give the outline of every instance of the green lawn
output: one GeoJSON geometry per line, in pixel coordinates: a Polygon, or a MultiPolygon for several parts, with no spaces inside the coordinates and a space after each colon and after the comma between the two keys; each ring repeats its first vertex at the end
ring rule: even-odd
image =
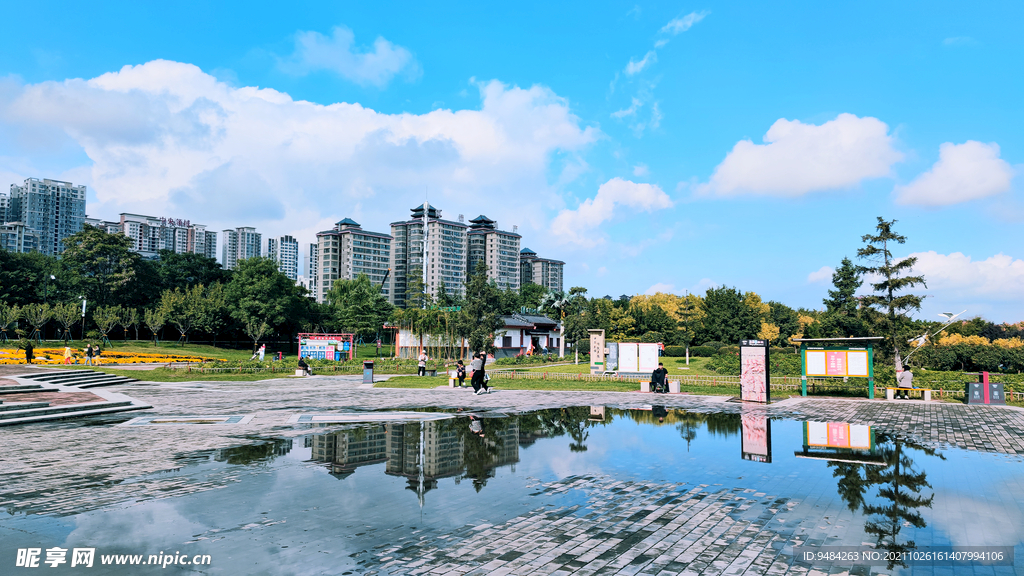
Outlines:
{"type": "MultiPolygon", "coordinates": [[[[239,350],[202,345],[186,344],[182,346],[172,341],[163,341],[154,346],[151,341],[139,340],[130,340],[126,341],[118,340],[112,340],[113,347],[103,346],[104,349],[121,352],[132,352],[139,353],[189,355],[228,360],[248,360],[253,354],[247,350],[239,350]]],[[[64,342],[51,340],[35,346],[37,348],[64,348],[64,342]]],[[[98,344],[95,340],[80,341],[76,340],[70,346],[79,353],[90,342],[98,344]]],[[[4,349],[16,349],[16,342],[11,342],[0,347],[4,349]]]]}
{"type": "MultiPolygon", "coordinates": [[[[550,379],[542,380],[511,379],[496,377],[489,381],[489,386],[499,390],[542,390],[565,391],[615,391],[622,392],[639,390],[639,384],[632,382],[613,381],[595,382],[550,379]]],[[[431,389],[448,385],[447,377],[400,376],[374,384],[374,388],[410,388],[431,389]]],[[[682,391],[691,394],[737,396],[740,388],[731,386],[683,386],[682,391]]]]}
{"type": "MultiPolygon", "coordinates": [[[[709,358],[701,358],[691,357],[689,368],[684,370],[686,366],[686,359],[675,357],[662,357],[660,360],[668,371],[670,376],[695,375],[716,375],[704,368],[709,358]]],[[[488,367],[492,370],[513,369],[534,372],[546,372],[552,374],[584,374],[589,373],[590,368],[588,363],[582,362],[578,364],[571,364],[555,366],[520,368],[513,366],[501,366],[493,365],[488,367]]]]}

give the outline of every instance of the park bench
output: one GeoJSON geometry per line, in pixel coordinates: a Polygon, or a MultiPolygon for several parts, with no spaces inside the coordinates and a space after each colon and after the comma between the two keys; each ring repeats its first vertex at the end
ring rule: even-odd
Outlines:
{"type": "MultiPolygon", "coordinates": [[[[681,393],[680,385],[680,381],[670,380],[668,381],[669,389],[669,393],[681,393]]],[[[640,381],[640,392],[652,392],[652,381],[640,381]]]]}
{"type": "Polygon", "coordinates": [[[908,388],[886,387],[886,400],[894,400],[895,394],[900,393],[905,394],[909,392],[921,392],[923,397],[924,401],[930,401],[931,397],[932,389],[920,388],[908,388]]]}

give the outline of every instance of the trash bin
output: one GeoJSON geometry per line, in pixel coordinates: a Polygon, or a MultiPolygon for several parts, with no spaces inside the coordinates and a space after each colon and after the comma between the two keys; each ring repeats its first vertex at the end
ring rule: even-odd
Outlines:
{"type": "Polygon", "coordinates": [[[374,362],[371,360],[365,360],[363,363],[363,378],[362,382],[365,384],[371,384],[374,382],[373,378],[373,374],[374,362]]]}
{"type": "Polygon", "coordinates": [[[966,388],[966,399],[968,404],[997,404],[1001,405],[1005,404],[1004,384],[997,382],[989,382],[989,372],[980,372],[978,382],[967,383],[966,388]]]}

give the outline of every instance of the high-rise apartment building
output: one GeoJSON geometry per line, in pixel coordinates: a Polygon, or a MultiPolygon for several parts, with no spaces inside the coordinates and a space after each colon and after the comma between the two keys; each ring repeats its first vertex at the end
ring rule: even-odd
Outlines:
{"type": "Polygon", "coordinates": [[[59,255],[64,249],[63,241],[66,237],[81,231],[85,215],[86,189],[84,185],[76,186],[68,182],[45,179],[27,178],[21,186],[15,184],[11,185],[4,218],[8,222],[20,222],[33,233],[37,241],[35,250],[47,255],[59,255]]]}
{"type": "Polygon", "coordinates": [[[84,223],[101,229],[109,233],[121,233],[132,239],[132,250],[140,254],[143,258],[156,259],[160,250],[170,250],[177,253],[195,253],[216,259],[216,232],[207,231],[205,225],[194,224],[187,220],[126,213],[121,213],[118,221],[107,221],[85,217],[84,223]]]}
{"type": "Polygon", "coordinates": [[[298,242],[294,237],[287,235],[282,237],[268,239],[268,243],[267,256],[275,260],[278,264],[279,270],[292,280],[297,280],[298,276],[299,248],[298,242]]]}
{"type": "Polygon", "coordinates": [[[253,227],[240,227],[233,230],[223,230],[222,257],[221,265],[225,269],[234,269],[240,260],[261,256],[262,242],[261,234],[256,232],[253,227]]]}
{"type": "Polygon", "coordinates": [[[391,266],[394,279],[390,301],[397,306],[406,307],[410,278],[415,274],[422,279],[426,293],[436,296],[439,286],[443,284],[448,294],[461,296],[465,293],[466,270],[468,253],[467,238],[468,226],[464,223],[442,219],[440,210],[426,203],[411,210],[411,220],[391,223],[391,229],[394,240],[392,253],[391,266]]]}
{"type": "Polygon", "coordinates": [[[345,218],[337,223],[334,229],[317,233],[316,300],[321,303],[337,279],[354,279],[364,273],[374,285],[381,286],[382,294],[389,295],[390,291],[388,272],[392,248],[392,237],[386,234],[362,230],[360,225],[351,219],[345,218]]]}
{"type": "Polygon", "coordinates": [[[488,266],[488,278],[493,280],[500,289],[518,290],[520,286],[520,265],[519,261],[521,237],[518,233],[498,230],[495,221],[482,215],[469,221],[471,225],[468,234],[468,262],[467,273],[471,275],[476,271],[477,264],[482,261],[488,266]]]}
{"type": "Polygon", "coordinates": [[[310,293],[315,299],[317,296],[317,291],[319,272],[318,243],[310,243],[309,246],[307,266],[305,275],[307,284],[306,286],[310,293]]]}
{"type": "Polygon", "coordinates": [[[537,257],[537,253],[525,247],[520,253],[521,282],[541,285],[551,291],[563,291],[563,272],[564,262],[556,260],[537,257]]]}
{"type": "Polygon", "coordinates": [[[8,222],[4,223],[0,223],[0,249],[10,252],[21,253],[37,251],[38,239],[34,231],[30,229],[21,222],[8,222]]]}

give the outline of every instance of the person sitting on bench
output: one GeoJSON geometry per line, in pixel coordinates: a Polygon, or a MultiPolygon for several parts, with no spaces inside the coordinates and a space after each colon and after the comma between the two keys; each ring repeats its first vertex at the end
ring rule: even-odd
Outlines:
{"type": "MultiPolygon", "coordinates": [[[[897,389],[913,389],[917,388],[913,384],[913,372],[908,368],[899,374],[897,381],[897,389]]],[[[909,399],[909,396],[905,391],[902,396],[903,399],[909,399]]],[[[900,398],[899,394],[897,394],[896,398],[900,398]]]]}
{"type": "Polygon", "coordinates": [[[300,357],[298,361],[298,368],[302,370],[304,375],[311,376],[312,374],[311,370],[309,366],[304,357],[300,357]]]}
{"type": "Polygon", "coordinates": [[[653,371],[651,379],[652,387],[652,392],[659,393],[668,393],[668,385],[666,380],[667,370],[664,368],[662,363],[658,363],[658,368],[653,371]]]}

